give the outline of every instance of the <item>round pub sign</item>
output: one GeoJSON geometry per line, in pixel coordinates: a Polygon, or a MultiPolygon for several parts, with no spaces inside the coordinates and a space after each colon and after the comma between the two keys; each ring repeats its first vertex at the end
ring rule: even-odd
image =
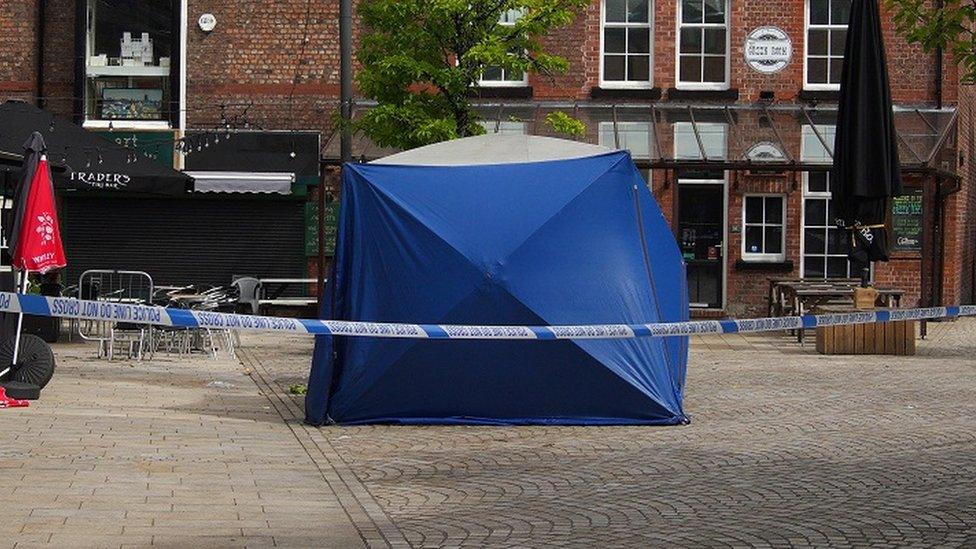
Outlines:
{"type": "Polygon", "coordinates": [[[784,69],[790,62],[792,58],[792,43],[785,31],[776,27],[768,26],[754,29],[746,38],[745,49],[745,58],[747,63],[752,69],[764,74],[774,74],[784,69]]]}

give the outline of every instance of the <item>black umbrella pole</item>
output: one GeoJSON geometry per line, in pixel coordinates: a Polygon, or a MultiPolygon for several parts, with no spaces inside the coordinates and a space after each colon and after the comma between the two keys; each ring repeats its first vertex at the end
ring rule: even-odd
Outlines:
{"type": "Polygon", "coordinates": [[[870,276],[871,262],[867,262],[862,266],[860,275],[862,288],[868,288],[870,284],[870,276]]]}

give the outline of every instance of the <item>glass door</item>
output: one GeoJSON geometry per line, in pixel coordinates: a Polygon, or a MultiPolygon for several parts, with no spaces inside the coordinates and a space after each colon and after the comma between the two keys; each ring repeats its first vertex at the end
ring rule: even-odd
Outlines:
{"type": "Polygon", "coordinates": [[[678,183],[678,234],[681,251],[687,266],[688,286],[691,308],[715,308],[720,310],[723,306],[724,252],[725,210],[724,183],[678,183]]]}

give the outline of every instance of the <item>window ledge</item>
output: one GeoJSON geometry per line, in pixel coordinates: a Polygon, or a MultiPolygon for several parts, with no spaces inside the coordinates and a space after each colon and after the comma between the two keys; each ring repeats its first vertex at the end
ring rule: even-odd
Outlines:
{"type": "Polygon", "coordinates": [[[776,262],[750,261],[740,259],[735,262],[735,269],[745,271],[763,271],[786,272],[793,271],[794,265],[793,260],[788,260],[776,262]]]}
{"type": "Polygon", "coordinates": [[[515,86],[494,86],[482,85],[477,87],[471,88],[470,94],[472,97],[490,99],[528,99],[533,97],[533,88],[527,85],[515,86]]]}
{"type": "Polygon", "coordinates": [[[669,100],[698,100],[737,101],[739,97],[739,89],[718,90],[696,89],[687,89],[669,88],[667,94],[669,100]]]}
{"type": "Polygon", "coordinates": [[[164,120],[154,121],[144,120],[140,121],[134,120],[114,120],[85,120],[82,126],[87,129],[103,129],[124,130],[168,130],[173,128],[170,122],[164,120]]]}
{"type": "Polygon", "coordinates": [[[834,102],[839,100],[839,90],[812,90],[804,89],[799,92],[798,99],[805,101],[821,101],[834,102]]]}
{"type": "Polygon", "coordinates": [[[607,87],[593,87],[590,91],[591,98],[596,99],[638,99],[659,100],[662,95],[662,90],[656,87],[652,88],[629,88],[623,87],[619,88],[607,87]]]}

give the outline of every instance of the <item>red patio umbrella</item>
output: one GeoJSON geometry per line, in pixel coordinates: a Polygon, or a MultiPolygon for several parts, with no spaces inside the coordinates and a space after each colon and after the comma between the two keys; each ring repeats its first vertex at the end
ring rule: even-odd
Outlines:
{"type": "MultiPolygon", "coordinates": [[[[8,231],[13,268],[20,273],[19,292],[26,292],[29,272],[45,273],[66,266],[54,198],[53,184],[44,141],[40,133],[34,132],[25,144],[24,166],[14,197],[14,220],[8,231]]],[[[11,365],[0,365],[0,376],[4,375],[13,367],[17,366],[20,350],[23,313],[19,313],[11,365]]]]}

